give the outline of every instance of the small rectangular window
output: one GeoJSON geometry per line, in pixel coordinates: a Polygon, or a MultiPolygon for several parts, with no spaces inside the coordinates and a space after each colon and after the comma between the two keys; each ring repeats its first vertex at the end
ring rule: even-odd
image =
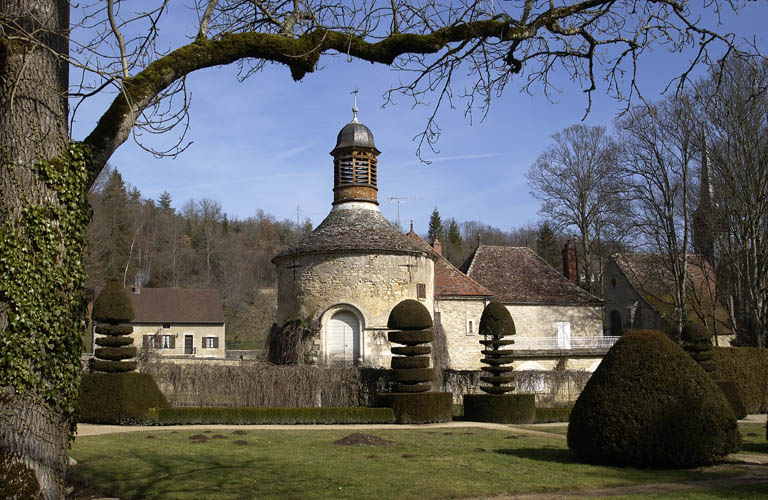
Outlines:
{"type": "Polygon", "coordinates": [[[467,319],[466,322],[466,335],[474,335],[475,333],[475,329],[474,320],[472,319],[467,319]]]}
{"type": "Polygon", "coordinates": [[[417,285],[417,298],[420,299],[426,299],[426,285],[424,284],[420,283],[418,284],[417,285]]]}
{"type": "Polygon", "coordinates": [[[171,325],[169,324],[164,324],[161,326],[165,329],[170,329],[171,327],[171,325]]]}
{"type": "Polygon", "coordinates": [[[174,336],[170,335],[162,335],[161,338],[161,348],[164,349],[171,349],[175,348],[175,340],[174,336]]]}
{"type": "Polygon", "coordinates": [[[203,347],[206,348],[218,348],[218,337],[204,337],[203,340],[203,347]]]}

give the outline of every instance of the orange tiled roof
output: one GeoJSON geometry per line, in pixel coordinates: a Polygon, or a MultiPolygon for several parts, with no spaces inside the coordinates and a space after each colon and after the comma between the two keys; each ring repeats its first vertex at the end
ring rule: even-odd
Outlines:
{"type": "Polygon", "coordinates": [[[441,255],[436,253],[432,247],[428,244],[412,230],[405,236],[426,250],[439,256],[439,259],[435,262],[434,271],[434,285],[436,297],[467,296],[490,296],[494,294],[485,287],[474,280],[468,277],[441,255]]]}

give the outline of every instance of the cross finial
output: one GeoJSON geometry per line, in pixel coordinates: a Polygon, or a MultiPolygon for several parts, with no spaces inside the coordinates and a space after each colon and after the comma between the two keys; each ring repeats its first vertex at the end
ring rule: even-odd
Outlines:
{"type": "Polygon", "coordinates": [[[356,103],[358,91],[360,89],[356,88],[350,93],[354,95],[354,104],[352,109],[353,113],[353,118],[352,122],[357,123],[358,121],[357,115],[358,111],[357,102],[356,103]]]}

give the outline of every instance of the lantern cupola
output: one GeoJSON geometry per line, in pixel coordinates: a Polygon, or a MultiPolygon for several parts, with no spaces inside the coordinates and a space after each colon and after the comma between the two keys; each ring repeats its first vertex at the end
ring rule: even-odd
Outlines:
{"type": "Polygon", "coordinates": [[[378,205],[377,196],[377,157],[380,153],[374,143],[373,135],[369,128],[358,121],[357,114],[356,95],[352,121],[345,125],[338,134],[336,146],[330,153],[334,158],[334,206],[347,202],[368,202],[378,205]]]}

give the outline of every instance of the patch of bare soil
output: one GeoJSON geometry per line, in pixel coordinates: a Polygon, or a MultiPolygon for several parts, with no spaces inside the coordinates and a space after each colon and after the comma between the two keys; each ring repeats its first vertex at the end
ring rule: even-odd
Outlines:
{"type": "Polygon", "coordinates": [[[241,440],[232,441],[234,445],[243,446],[247,446],[249,443],[247,441],[241,440]]]}
{"type": "Polygon", "coordinates": [[[196,434],[189,437],[193,444],[197,444],[204,443],[208,441],[208,437],[203,434],[196,434]]]}
{"type": "Polygon", "coordinates": [[[231,433],[234,435],[246,435],[247,433],[247,431],[243,430],[235,430],[231,433]]]}
{"type": "Polygon", "coordinates": [[[370,446],[387,446],[395,443],[373,435],[358,433],[354,433],[350,435],[333,442],[333,444],[343,446],[365,445],[370,446]]]}
{"type": "Polygon", "coordinates": [[[211,439],[227,439],[227,436],[226,436],[222,434],[215,434],[211,436],[211,439]]]}

